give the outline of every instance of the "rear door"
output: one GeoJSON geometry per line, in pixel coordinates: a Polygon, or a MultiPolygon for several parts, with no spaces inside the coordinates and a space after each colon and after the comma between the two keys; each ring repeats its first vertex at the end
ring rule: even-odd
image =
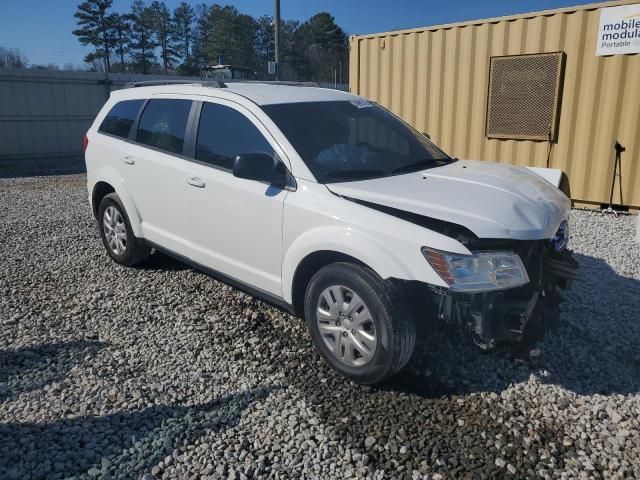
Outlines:
{"type": "Polygon", "coordinates": [[[279,188],[259,182],[234,177],[232,173],[233,161],[237,155],[262,152],[278,157],[279,148],[268,131],[253,114],[234,102],[219,99],[215,102],[203,102],[194,124],[196,136],[193,154],[194,159],[189,168],[189,177],[193,182],[187,196],[188,210],[187,235],[194,244],[194,260],[254,287],[281,297],[282,229],[283,203],[288,193],[286,189],[279,188]]]}
{"type": "Polygon", "coordinates": [[[185,196],[187,185],[187,161],[184,154],[185,144],[193,101],[182,98],[151,97],[145,104],[136,122],[129,138],[130,142],[127,151],[122,157],[124,178],[140,216],[143,233],[146,239],[187,257],[191,253],[184,235],[186,222],[185,211],[187,207],[185,196]]]}
{"type": "MultiPolygon", "coordinates": [[[[105,166],[115,170],[123,177],[129,172],[122,160],[129,153],[131,146],[128,140],[133,127],[141,109],[145,103],[144,99],[121,100],[113,105],[97,129],[98,133],[90,142],[90,147],[85,156],[88,177],[95,175],[97,170],[105,166]]],[[[91,186],[96,179],[92,178],[89,182],[91,186]]],[[[100,205],[94,205],[96,212],[100,205]]]]}

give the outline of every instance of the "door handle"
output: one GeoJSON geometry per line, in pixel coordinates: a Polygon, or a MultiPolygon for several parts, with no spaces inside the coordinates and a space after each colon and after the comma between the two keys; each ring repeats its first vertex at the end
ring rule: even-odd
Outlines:
{"type": "Polygon", "coordinates": [[[189,184],[195,187],[200,188],[204,188],[205,186],[205,182],[198,177],[188,177],[187,182],[189,184]]]}
{"type": "Polygon", "coordinates": [[[122,161],[127,164],[133,165],[135,162],[129,155],[125,155],[122,157],[122,161]]]}

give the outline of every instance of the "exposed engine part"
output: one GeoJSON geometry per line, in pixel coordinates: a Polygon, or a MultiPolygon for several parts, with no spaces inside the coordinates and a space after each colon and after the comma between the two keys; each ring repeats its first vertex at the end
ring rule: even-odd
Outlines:
{"type": "MultiPolygon", "coordinates": [[[[433,308],[438,319],[449,324],[458,325],[469,330],[473,334],[474,343],[483,349],[490,349],[499,342],[524,342],[532,344],[541,339],[547,330],[557,324],[564,291],[570,287],[572,280],[576,278],[579,266],[569,250],[556,251],[554,244],[548,241],[510,242],[506,245],[501,241],[490,241],[478,240],[474,246],[478,249],[497,248],[508,248],[516,251],[521,257],[530,277],[530,282],[524,286],[501,291],[476,293],[454,293],[446,289],[430,287],[433,308]]],[[[419,307],[424,316],[424,285],[420,288],[423,306],[419,307]]],[[[421,296],[417,293],[413,298],[421,296]]]]}

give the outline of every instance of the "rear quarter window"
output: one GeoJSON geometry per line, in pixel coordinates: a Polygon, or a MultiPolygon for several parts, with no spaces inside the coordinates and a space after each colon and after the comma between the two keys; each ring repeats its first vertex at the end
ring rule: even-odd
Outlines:
{"type": "Polygon", "coordinates": [[[127,138],[137,115],[144,101],[143,99],[138,100],[129,100],[119,102],[113,106],[102,122],[98,130],[99,132],[108,134],[123,138],[127,138]]]}

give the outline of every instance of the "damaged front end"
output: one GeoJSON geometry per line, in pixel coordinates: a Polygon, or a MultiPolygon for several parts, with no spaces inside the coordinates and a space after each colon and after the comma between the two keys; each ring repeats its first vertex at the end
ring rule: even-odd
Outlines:
{"type": "Polygon", "coordinates": [[[565,248],[567,235],[565,231],[550,240],[525,241],[476,239],[465,242],[471,252],[510,251],[518,255],[528,275],[528,282],[520,286],[504,289],[497,289],[490,291],[462,292],[430,285],[432,306],[440,320],[448,324],[458,325],[467,329],[473,334],[474,342],[483,349],[492,348],[497,342],[534,342],[542,338],[547,329],[555,325],[559,316],[559,305],[563,300],[565,292],[577,276],[578,262],[574,259],[571,251],[565,248]]]}
{"type": "Polygon", "coordinates": [[[518,249],[531,279],[527,285],[502,291],[474,293],[454,293],[446,291],[436,291],[438,307],[438,319],[468,327],[473,334],[475,343],[482,348],[490,348],[497,342],[517,342],[525,340],[532,341],[540,339],[548,328],[556,324],[559,314],[559,305],[563,300],[565,292],[577,276],[578,264],[568,249],[558,253],[545,242],[522,242],[518,249]]]}

